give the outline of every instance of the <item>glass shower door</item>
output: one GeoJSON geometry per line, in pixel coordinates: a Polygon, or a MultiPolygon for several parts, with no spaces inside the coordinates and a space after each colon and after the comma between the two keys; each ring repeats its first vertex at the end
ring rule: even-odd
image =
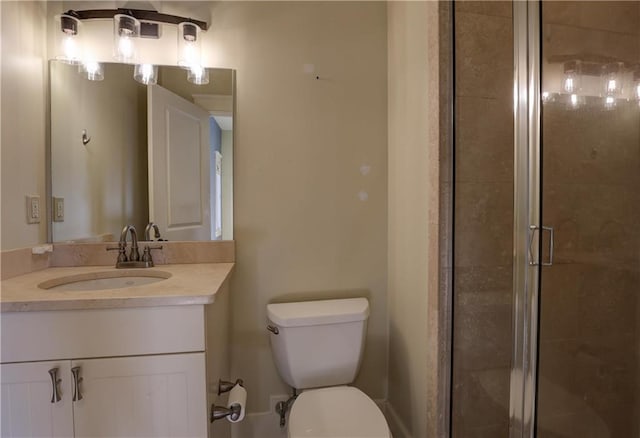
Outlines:
{"type": "Polygon", "coordinates": [[[554,247],[550,248],[550,233],[543,233],[541,253],[545,263],[553,250],[553,264],[540,269],[536,437],[640,437],[640,90],[640,1],[602,2],[542,2],[541,26],[541,196],[542,224],[554,228],[554,247]]]}

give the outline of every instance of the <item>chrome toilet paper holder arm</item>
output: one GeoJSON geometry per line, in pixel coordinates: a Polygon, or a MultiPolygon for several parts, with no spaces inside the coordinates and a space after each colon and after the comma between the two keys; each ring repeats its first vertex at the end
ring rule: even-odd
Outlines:
{"type": "Polygon", "coordinates": [[[213,403],[211,407],[210,418],[210,422],[211,422],[225,418],[229,416],[231,420],[236,421],[239,417],[241,413],[241,407],[238,405],[233,405],[229,408],[222,406],[217,406],[213,403]]]}
{"type": "MultiPolygon", "coordinates": [[[[236,421],[240,417],[242,409],[240,405],[235,404],[230,407],[212,405],[211,404],[210,421],[211,422],[229,417],[232,421],[236,421]]],[[[231,391],[237,385],[244,387],[243,379],[238,379],[234,382],[219,380],[218,385],[218,395],[231,391]]]]}
{"type": "Polygon", "coordinates": [[[237,385],[243,386],[244,388],[244,384],[242,379],[238,379],[234,382],[226,381],[219,379],[218,386],[218,395],[231,391],[231,389],[237,385]]]}

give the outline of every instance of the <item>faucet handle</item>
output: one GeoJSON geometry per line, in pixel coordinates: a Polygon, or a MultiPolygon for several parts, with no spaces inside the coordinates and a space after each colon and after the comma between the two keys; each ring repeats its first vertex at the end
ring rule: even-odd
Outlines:
{"type": "Polygon", "coordinates": [[[162,245],[158,246],[145,245],[141,261],[149,263],[153,266],[153,260],[151,254],[151,250],[160,250],[163,248],[162,245]]]}
{"type": "Polygon", "coordinates": [[[126,244],[123,244],[123,242],[119,242],[117,247],[107,247],[106,250],[109,251],[114,250],[118,250],[119,252],[117,260],[117,262],[125,262],[128,260],[126,254],[126,244]]]}

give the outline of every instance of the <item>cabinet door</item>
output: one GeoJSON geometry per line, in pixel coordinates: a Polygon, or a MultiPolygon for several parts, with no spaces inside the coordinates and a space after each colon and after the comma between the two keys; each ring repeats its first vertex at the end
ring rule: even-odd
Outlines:
{"type": "Polygon", "coordinates": [[[142,436],[169,437],[205,437],[207,433],[207,416],[204,353],[81,360],[73,361],[72,367],[80,367],[80,392],[83,398],[74,402],[75,435],[80,438],[89,437],[138,437],[142,436]]]}
{"type": "Polygon", "coordinates": [[[50,362],[41,362],[6,364],[0,365],[1,391],[1,437],[73,437],[73,418],[71,396],[70,365],[69,361],[54,361],[50,362]],[[52,402],[54,388],[52,379],[49,371],[55,369],[57,377],[60,381],[57,385],[59,400],[52,402]]]}

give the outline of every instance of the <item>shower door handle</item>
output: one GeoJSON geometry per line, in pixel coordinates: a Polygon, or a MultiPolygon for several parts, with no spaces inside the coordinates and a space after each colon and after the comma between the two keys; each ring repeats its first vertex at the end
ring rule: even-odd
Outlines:
{"type": "Polygon", "coordinates": [[[545,266],[553,266],[554,250],[554,227],[530,225],[529,230],[530,228],[529,244],[528,248],[529,254],[529,265],[536,266],[536,265],[545,266]],[[533,244],[535,240],[536,231],[540,230],[542,234],[541,238],[544,237],[544,232],[548,231],[550,236],[549,247],[548,262],[542,261],[541,250],[542,252],[542,243],[539,244],[540,248],[537,252],[538,254],[538,260],[534,254],[534,246],[533,244]]]}
{"type": "Polygon", "coordinates": [[[550,236],[549,245],[549,253],[548,262],[541,262],[542,267],[543,266],[552,266],[553,264],[554,252],[554,228],[552,227],[542,226],[541,228],[543,233],[545,232],[543,231],[548,231],[550,236]]]}

